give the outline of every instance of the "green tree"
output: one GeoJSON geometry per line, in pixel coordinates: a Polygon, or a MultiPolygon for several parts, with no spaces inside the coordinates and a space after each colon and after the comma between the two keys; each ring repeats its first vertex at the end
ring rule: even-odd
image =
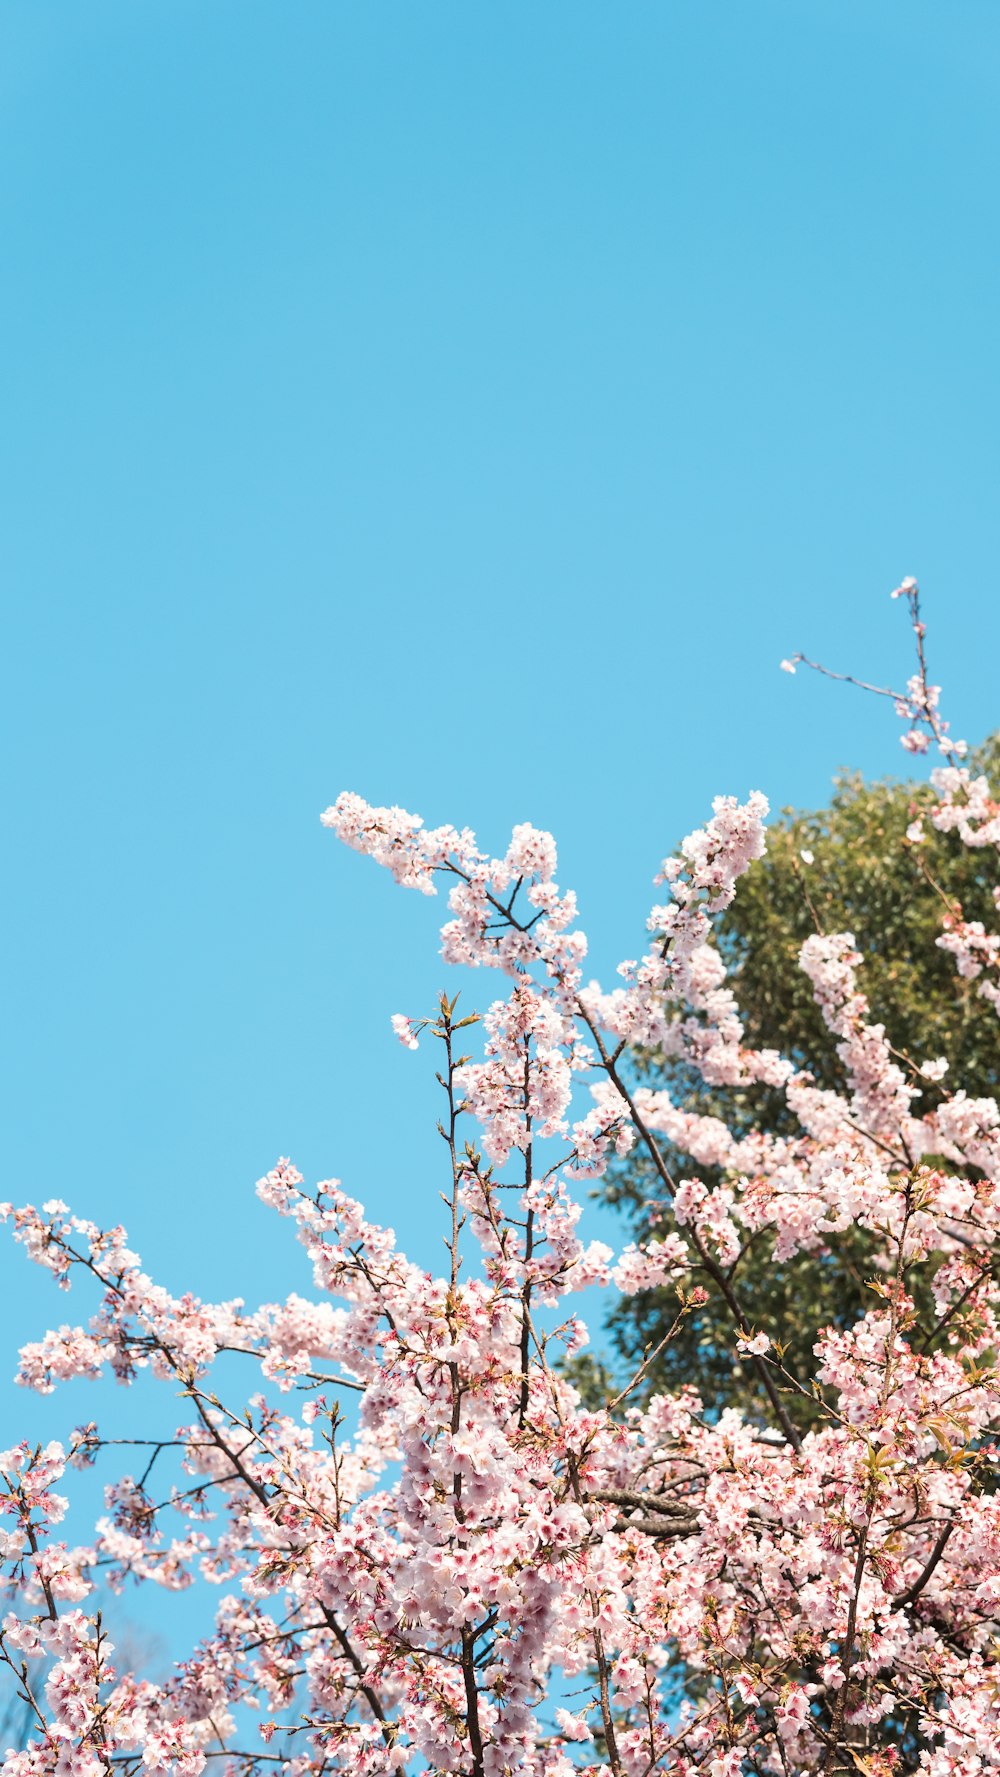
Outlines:
{"type": "MultiPolygon", "coordinates": [[[[844,1088],[835,1039],[827,1029],[797,959],[802,942],[814,931],[852,931],[865,960],[860,982],[895,1048],[916,1063],[945,1055],[951,1064],[951,1078],[972,1096],[996,1094],[1000,1077],[1000,1020],[987,1015],[975,982],[961,979],[951,956],[934,945],[949,905],[990,928],[997,919],[991,890],[996,854],[977,852],[926,825],[927,843],[910,843],[906,829],[936,800],[930,786],[886,780],[871,782],[847,773],[838,777],[829,806],[816,812],[784,811],[770,828],[767,852],[740,882],[733,905],[717,920],[717,939],[742,1011],[748,1045],[779,1049],[826,1088],[844,1088]]],[[[817,1327],[850,1323],[872,1305],[869,1239],[860,1228],[831,1255],[801,1254],[788,1263],[774,1264],[770,1234],[751,1240],[734,1267],[741,1301],[755,1322],[787,1343],[789,1369],[808,1374],[817,1327]]],[[[695,1375],[707,1407],[754,1409],[757,1387],[752,1369],[734,1360],[731,1325],[714,1290],[650,1367],[649,1387],[673,1387],[695,1375]]],[[[723,1116],[733,1129],[755,1124],[781,1134],[796,1127],[781,1093],[760,1088],[722,1093],[662,1054],[646,1052],[631,1057],[634,1079],[664,1089],[684,1108],[723,1116]]],[[[623,1300],[611,1320],[614,1345],[631,1362],[658,1343],[677,1312],[677,1299],[667,1290],[651,1290],[623,1300]]],[[[663,1194],[648,1159],[636,1153],[616,1165],[603,1190],[639,1231],[644,1228],[650,1202],[663,1194]]],[[[989,739],[970,763],[995,783],[1000,779],[1000,732],[989,739]]],[[[684,1156],[667,1152],[676,1175],[719,1179],[684,1156]]],[[[600,1365],[580,1366],[579,1377],[595,1393],[604,1393],[607,1379],[600,1365]]],[[[788,1406],[804,1427],[812,1419],[809,1400],[791,1398],[788,1406]]],[[[941,1089],[926,1084],[925,1104],[941,1089]]]]}

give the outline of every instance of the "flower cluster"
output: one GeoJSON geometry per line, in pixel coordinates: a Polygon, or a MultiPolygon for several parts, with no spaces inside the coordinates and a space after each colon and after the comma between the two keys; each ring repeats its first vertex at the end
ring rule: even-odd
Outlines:
{"type": "MultiPolygon", "coordinates": [[[[3,1777],[227,1773],[454,1773],[456,1777],[830,1777],[848,1770],[970,1777],[1000,1768],[1000,1372],[996,1245],[1000,1206],[1000,1108],[951,1086],[946,1058],[912,1063],[871,1016],[852,934],[815,934],[800,957],[842,1062],[842,1091],[821,1091],[800,1060],[751,1050],[711,927],[765,844],[765,799],[723,799],[658,876],[670,894],[649,913],[648,947],[611,992],[583,979],[586,944],[549,835],[522,825],[494,858],[469,833],[350,796],[322,817],[342,840],[426,895],[448,886],[444,958],[501,971],[512,983],[478,1021],[444,996],[431,1016],[392,1018],[402,1043],[436,1045],[448,1265],[428,1276],[335,1180],[312,1187],[283,1159],[258,1184],[260,1199],[293,1227],[312,1265],[315,1294],[257,1306],[172,1295],[148,1275],[120,1227],[104,1232],[57,1201],[0,1210],[33,1262],[98,1296],[84,1324],[63,1324],[21,1351],[21,1383],[47,1394],[71,1377],[151,1375],[184,1401],[184,1422],[138,1434],[85,1544],[63,1539],[74,1470],[114,1460],[96,1424],[67,1441],[0,1452],[0,1564],[11,1607],[0,1628],[0,1661],[24,1701],[30,1730],[2,1762],[3,1777]],[[568,1362],[588,1337],[573,1296],[596,1285],[631,1292],[657,1283],[676,1290],[676,1327],[714,1293],[729,1316],[732,1359],[757,1380],[757,1411],[706,1413],[693,1378],[671,1395],[644,1386],[655,1350],[598,1405],[568,1362]],[[824,1250],[858,1226],[876,1251],[872,1308],[852,1326],[818,1327],[811,1373],[789,1368],[780,1323],[751,1325],[740,1301],[740,1259],[763,1230],[776,1256],[824,1250]],[[203,1640],[165,1681],[116,1667],[101,1615],[102,1593],[129,1583],[212,1592],[203,1640]],[[762,1083],[785,1096],[786,1133],[731,1128],[635,1083],[626,1058],[629,1043],[661,1043],[718,1088],[762,1083]],[[576,1186],[634,1143],[658,1182],[646,1239],[619,1254],[582,1236],[576,1186]],[[250,1369],[246,1390],[224,1402],[216,1378],[237,1360],[250,1369]],[[912,1282],[925,1267],[934,1311],[922,1319],[912,1282]],[[789,1402],[811,1401],[813,1427],[803,1436],[789,1402]],[[933,1108],[921,1109],[921,1079],[936,1082],[933,1108]]],[[[982,849],[1000,841],[1000,816],[986,786],[952,763],[936,774],[935,830],[982,849]]],[[[992,1005],[998,941],[954,914],[941,939],[992,1005]]],[[[903,582],[920,643],[920,671],[899,703],[954,755],[925,675],[916,585],[903,582]]]]}

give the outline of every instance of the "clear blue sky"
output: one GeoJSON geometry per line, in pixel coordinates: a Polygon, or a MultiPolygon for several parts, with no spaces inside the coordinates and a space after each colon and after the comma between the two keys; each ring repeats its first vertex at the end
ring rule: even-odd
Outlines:
{"type": "MultiPolygon", "coordinates": [[[[497,847],[520,818],[553,827],[604,972],[636,949],[656,863],[723,790],[815,804],[841,762],[880,772],[905,765],[891,713],[845,691],[780,675],[776,660],[797,647],[877,677],[908,671],[904,621],[886,593],[907,572],[925,585],[933,668],[970,740],[998,723],[998,0],[766,0],[469,4],[258,0],[6,0],[0,19],[2,437],[7,1007],[5,1197],[66,1196],[82,1213],[126,1223],[149,1266],[171,1287],[268,1299],[308,1281],[291,1237],[255,1203],[253,1181],[283,1152],[313,1177],[337,1175],[427,1263],[436,1263],[437,1111],[428,1058],[397,1047],[388,1014],[426,1009],[441,983],[434,904],[406,895],[319,829],[318,814],[342,786],[476,828],[497,847]]],[[[4,1375],[19,1341],[78,1308],[2,1247],[4,1375]]],[[[4,1395],[5,1437],[90,1416],[85,1388],[43,1404],[4,1395]]]]}

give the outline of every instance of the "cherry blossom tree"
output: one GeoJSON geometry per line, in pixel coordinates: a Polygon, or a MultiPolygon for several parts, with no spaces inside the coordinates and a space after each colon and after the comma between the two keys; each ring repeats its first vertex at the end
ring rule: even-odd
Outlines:
{"type": "MultiPolygon", "coordinates": [[[[558,888],[553,838],[521,825],[501,858],[482,851],[473,834],[343,794],[322,819],[338,838],[426,896],[447,889],[444,960],[494,971],[510,988],[477,1019],[445,994],[429,1016],[394,1015],[395,1033],[408,1048],[432,1048],[442,1156],[447,1269],[424,1273],[334,1180],[311,1186],[283,1159],[257,1185],[264,1203],[292,1224],[312,1263],[316,1296],[247,1308],[170,1294],[147,1274],[121,1226],[103,1231],[58,1200],[2,1210],[27,1254],[61,1285],[95,1292],[94,1312],[22,1348],[20,1381],[47,1394],[68,1377],[149,1373],[187,1404],[123,1448],[88,1423],[60,1441],[0,1452],[3,1572],[9,1594],[0,1650],[29,1725],[2,1765],[4,1776],[227,1772],[457,1773],[467,1777],[664,1777],[919,1772],[960,1777],[1000,1768],[1000,1523],[995,1245],[1000,1194],[1000,1109],[949,1078],[947,1056],[901,1053],[868,1009],[862,960],[850,933],[815,931],[800,958],[844,1066],[845,1092],[826,1089],[778,1050],[751,1047],[712,930],[765,841],[766,799],[717,798],[710,819],[661,867],[644,950],[608,992],[589,979],[575,896],[558,888]],[[696,1376],[669,1396],[643,1387],[654,1349],[599,1409],[582,1400],[566,1364],[588,1337],[573,1297],[594,1284],[626,1293],[655,1284],[673,1288],[677,1306],[667,1343],[708,1291],[725,1306],[733,1357],[755,1381],[754,1411],[705,1412],[696,1376]],[[856,1225],[873,1238],[872,1308],[847,1330],[818,1327],[809,1373],[788,1366],[780,1324],[753,1324],[740,1301],[740,1257],[757,1230],[774,1231],[776,1255],[829,1250],[856,1225]],[[128,1582],[207,1591],[204,1638],[164,1683],[117,1661],[99,1606],[128,1582]],[[763,1082],[786,1097],[790,1133],[751,1132],[678,1110],[666,1093],[630,1086],[622,1059],[633,1042],[679,1054],[710,1085],[763,1082]],[[644,1149],[658,1181],[641,1238],[619,1253],[579,1236],[580,1192],[635,1143],[644,1149]],[[74,1469],[106,1469],[105,1510],[84,1545],[61,1535],[74,1469]],[[250,1367],[246,1391],[224,1399],[216,1388],[218,1357],[250,1367]],[[930,1278],[933,1316],[920,1318],[912,1294],[916,1274],[930,1278]],[[803,1433],[789,1405],[806,1396],[816,1417],[803,1433]],[[922,1081],[936,1081],[933,1109],[921,1108],[922,1081]]],[[[917,585],[904,580],[918,667],[896,702],[910,752],[939,748],[934,810],[917,843],[949,831],[985,853],[1000,846],[1000,805],[963,764],[927,675],[917,585]]],[[[977,987],[984,1018],[1000,1011],[1000,938],[943,906],[940,943],[977,987]]]]}

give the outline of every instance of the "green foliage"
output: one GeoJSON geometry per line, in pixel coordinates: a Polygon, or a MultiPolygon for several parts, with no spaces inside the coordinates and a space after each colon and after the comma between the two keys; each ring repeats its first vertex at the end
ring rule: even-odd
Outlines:
{"type": "MultiPolygon", "coordinates": [[[[955,838],[936,835],[928,824],[926,844],[910,845],[905,831],[919,811],[934,804],[930,788],[884,781],[866,784],[858,774],[839,776],[829,808],[808,815],[786,810],[769,831],[767,852],[740,883],[735,902],[720,919],[720,942],[739,998],[750,1045],[777,1048],[811,1070],[821,1086],[842,1084],[834,1037],[826,1029],[796,955],[812,931],[852,931],[865,960],[863,983],[876,1019],[884,1023],[892,1043],[917,1061],[947,1054],[953,1076],[972,1095],[996,1089],[1000,1027],[983,1016],[974,983],[961,980],[950,956],[936,947],[946,902],[960,904],[966,918],[994,923],[995,854],[968,849],[955,838]],[[813,853],[812,865],[802,863],[802,850],[813,853]]],[[[995,781],[1000,774],[1000,734],[991,738],[972,763],[995,781]]]]}
{"type": "MultiPolygon", "coordinates": [[[[926,843],[910,844],[906,828],[936,800],[929,786],[840,775],[828,808],[815,812],[784,811],[769,829],[768,850],[740,883],[733,904],[717,921],[717,937],[739,1002],[749,1046],[776,1049],[810,1070],[821,1087],[844,1089],[835,1038],[827,1030],[797,959],[802,942],[814,931],[851,931],[865,960],[859,981],[894,1047],[917,1063],[943,1055],[951,1062],[946,1084],[974,1095],[996,1094],[1000,1080],[1000,1020],[986,1015],[974,982],[961,980],[951,956],[935,946],[948,905],[992,928],[997,918],[991,891],[996,854],[977,852],[926,825],[926,843]]],[[[847,1325],[872,1306],[869,1240],[860,1229],[832,1255],[799,1255],[787,1264],[773,1264],[771,1236],[754,1239],[734,1267],[739,1297],[754,1327],[786,1341],[789,1371],[809,1374],[816,1330],[827,1324],[847,1325]]],[[[710,1410],[736,1405],[752,1412],[758,1398],[754,1369],[736,1357],[731,1317],[714,1289],[703,1309],[691,1314],[648,1372],[653,1388],[694,1382],[710,1410]]],[[[632,1072],[645,1084],[665,1088],[683,1108],[722,1116],[735,1129],[754,1124],[782,1133],[796,1128],[780,1093],[759,1088],[729,1092],[708,1089],[692,1072],[660,1054],[634,1055],[632,1072]]],[[[622,1301],[611,1322],[615,1344],[630,1363],[657,1344],[677,1312],[677,1297],[669,1290],[653,1290],[622,1301]]],[[[663,1195],[648,1158],[636,1153],[615,1166],[604,1195],[643,1231],[649,1202],[663,1195]]],[[[995,783],[1000,779],[1000,732],[970,762],[995,783]]],[[[676,1177],[699,1172],[710,1185],[718,1176],[669,1151],[666,1157],[676,1177]]],[[[803,1428],[812,1422],[811,1401],[789,1393],[787,1407],[803,1428]]],[[[933,1328],[927,1301],[919,1304],[928,1337],[933,1328]]],[[[927,1086],[925,1105],[940,1089],[927,1086]]]]}

